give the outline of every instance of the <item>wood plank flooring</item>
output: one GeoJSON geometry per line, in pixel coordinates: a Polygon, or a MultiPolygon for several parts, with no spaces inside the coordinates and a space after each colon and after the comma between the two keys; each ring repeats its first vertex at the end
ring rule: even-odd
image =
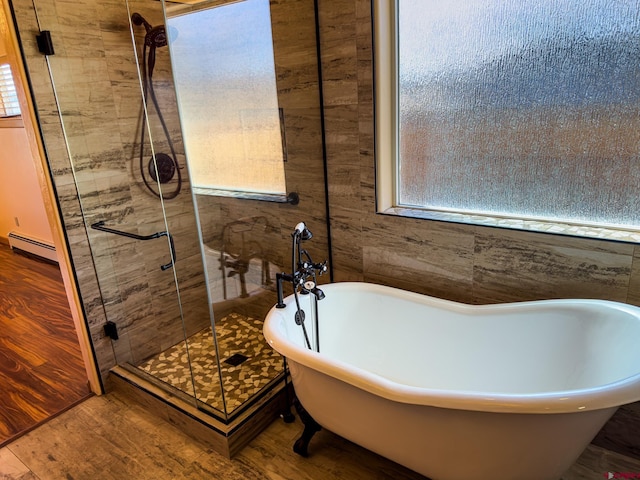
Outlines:
{"type": "Polygon", "coordinates": [[[87,377],[61,275],[58,266],[35,258],[16,253],[4,244],[0,244],[0,445],[21,434],[75,404],[89,395],[87,377]]]}
{"type": "MultiPolygon", "coordinates": [[[[91,398],[0,449],[0,478],[7,480],[55,480],[62,479],[87,480],[133,480],[214,479],[237,480],[318,480],[331,479],[354,480],[425,480],[421,476],[339,437],[324,429],[312,439],[309,458],[302,458],[292,452],[292,445],[303,429],[299,419],[288,425],[279,419],[275,421],[232,460],[228,460],[136,404],[127,403],[127,398],[116,391],[103,396],[91,398]]],[[[640,462],[592,445],[560,480],[592,480],[607,478],[606,472],[640,473],[640,462]]]]}

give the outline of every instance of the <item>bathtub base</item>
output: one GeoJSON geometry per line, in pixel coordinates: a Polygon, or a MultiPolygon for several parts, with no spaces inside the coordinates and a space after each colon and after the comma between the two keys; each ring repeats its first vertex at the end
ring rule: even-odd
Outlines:
{"type": "Polygon", "coordinates": [[[313,436],[322,428],[304,408],[297,398],[294,398],[294,404],[295,408],[300,418],[304,425],[304,429],[302,435],[295,443],[293,449],[294,452],[304,457],[308,457],[308,446],[313,436]]]}
{"type": "Polygon", "coordinates": [[[353,442],[434,480],[467,480],[471,478],[499,480],[558,480],[573,464],[607,420],[614,414],[616,408],[565,414],[510,414],[468,411],[398,403],[376,396],[311,369],[306,368],[288,358],[289,365],[296,393],[304,407],[322,427],[353,442]]]}

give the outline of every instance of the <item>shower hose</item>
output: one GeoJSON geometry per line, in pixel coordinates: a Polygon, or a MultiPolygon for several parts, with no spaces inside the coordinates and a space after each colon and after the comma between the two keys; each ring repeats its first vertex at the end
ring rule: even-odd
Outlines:
{"type": "Polygon", "coordinates": [[[147,128],[147,116],[143,109],[142,116],[142,121],[139,162],[140,172],[145,185],[153,194],[164,199],[173,199],[180,193],[182,185],[182,176],[172,140],[160,108],[154,88],[153,78],[156,56],[156,48],[167,45],[166,32],[164,26],[151,27],[147,22],[143,20],[147,30],[143,47],[142,62],[142,78],[144,105],[148,105],[148,99],[150,97],[156,111],[171,152],[170,156],[165,153],[154,153],[148,164],[148,173],[152,179],[160,184],[168,183],[177,173],[177,185],[173,191],[164,194],[158,185],[158,192],[152,186],[145,172],[144,158],[145,132],[147,128]]]}

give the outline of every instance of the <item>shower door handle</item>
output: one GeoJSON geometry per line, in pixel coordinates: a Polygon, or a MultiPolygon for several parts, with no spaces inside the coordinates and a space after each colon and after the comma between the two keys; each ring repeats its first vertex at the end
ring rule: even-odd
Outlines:
{"type": "Polygon", "coordinates": [[[173,238],[171,234],[167,231],[158,232],[153,235],[157,235],[156,239],[161,236],[167,236],[169,240],[170,248],[170,253],[171,257],[170,261],[166,264],[161,265],[161,270],[166,270],[170,268],[174,265],[176,259],[175,252],[175,248],[173,238]]]}
{"type": "Polygon", "coordinates": [[[166,270],[172,267],[176,260],[174,241],[172,235],[167,231],[157,232],[153,234],[145,236],[114,229],[105,226],[102,220],[91,225],[91,228],[97,230],[106,232],[139,240],[149,240],[159,238],[163,236],[167,236],[169,240],[171,259],[167,264],[160,265],[161,270],[166,270]]]}

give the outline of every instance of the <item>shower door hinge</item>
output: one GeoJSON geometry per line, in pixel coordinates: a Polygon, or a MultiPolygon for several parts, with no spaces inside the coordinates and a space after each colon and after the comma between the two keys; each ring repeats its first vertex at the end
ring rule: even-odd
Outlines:
{"type": "Polygon", "coordinates": [[[38,48],[41,53],[45,55],[54,55],[54,49],[51,37],[50,31],[45,30],[40,32],[36,37],[38,48]]]}
{"type": "Polygon", "coordinates": [[[106,335],[107,336],[113,340],[118,340],[119,337],[116,324],[112,321],[107,321],[105,325],[104,326],[104,331],[106,335]]]}

